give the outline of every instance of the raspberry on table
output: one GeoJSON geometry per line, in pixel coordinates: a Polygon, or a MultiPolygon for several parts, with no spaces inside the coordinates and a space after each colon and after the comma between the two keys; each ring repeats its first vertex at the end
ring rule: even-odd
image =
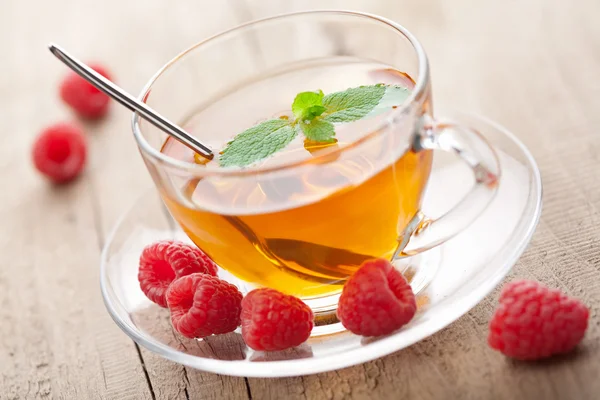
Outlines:
{"type": "Polygon", "coordinates": [[[171,313],[171,321],[174,329],[184,336],[190,338],[203,338],[215,334],[221,334],[234,331],[240,325],[240,318],[242,295],[235,286],[225,281],[213,276],[201,273],[195,273],[175,279],[170,286],[166,294],[166,301],[171,313]]]}
{"type": "Polygon", "coordinates": [[[578,300],[568,296],[555,289],[550,289],[536,281],[520,280],[509,283],[503,288],[499,301],[500,303],[491,320],[488,342],[491,347],[510,357],[523,360],[535,360],[571,351],[583,338],[588,325],[589,311],[587,307],[578,300]]]}
{"type": "Polygon", "coordinates": [[[140,257],[138,277],[141,289],[150,300],[162,307],[167,307],[167,303],[165,297],[166,292],[170,284],[177,278],[194,273],[202,273],[214,276],[217,276],[217,266],[210,258],[199,249],[184,243],[176,241],[164,240],[152,244],[144,248],[140,257]]]}
{"type": "MultiPolygon", "coordinates": [[[[106,115],[109,105],[109,97],[91,84],[74,72],[70,71],[60,84],[59,90],[61,99],[75,111],[79,116],[89,119],[98,119],[106,115]]],[[[110,76],[107,71],[103,66],[96,64],[90,64],[91,68],[106,78],[110,80],[110,76]]]]}
{"type": "Polygon", "coordinates": [[[391,263],[384,259],[366,260],[345,285],[338,304],[337,316],[345,328],[358,335],[367,336],[379,336],[388,334],[408,323],[414,316],[417,308],[415,297],[411,288],[401,273],[395,269],[391,263]]]}
{"type": "Polygon", "coordinates": [[[78,176],[85,165],[87,152],[86,138],[80,128],[75,125],[67,123],[57,123],[43,130],[37,138],[33,146],[32,156],[34,164],[37,170],[52,181],[56,183],[64,183],[70,181],[78,176]]]}
{"type": "Polygon", "coordinates": [[[262,288],[253,290],[244,297],[242,304],[241,322],[242,326],[242,336],[246,344],[254,350],[263,351],[274,351],[287,349],[300,345],[308,339],[314,324],[314,316],[312,310],[299,298],[285,294],[273,289],[262,288]]]}

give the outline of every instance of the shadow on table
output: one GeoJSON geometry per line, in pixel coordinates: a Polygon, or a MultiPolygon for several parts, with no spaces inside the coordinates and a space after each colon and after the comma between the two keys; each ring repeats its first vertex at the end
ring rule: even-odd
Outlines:
{"type": "Polygon", "coordinates": [[[148,339],[159,343],[170,348],[171,351],[177,351],[198,357],[223,360],[242,360],[246,359],[246,346],[240,334],[236,332],[222,335],[211,336],[205,339],[198,340],[186,338],[174,331],[171,325],[169,311],[156,305],[152,305],[148,307],[134,312],[131,316],[132,320],[137,327],[148,339]]]}

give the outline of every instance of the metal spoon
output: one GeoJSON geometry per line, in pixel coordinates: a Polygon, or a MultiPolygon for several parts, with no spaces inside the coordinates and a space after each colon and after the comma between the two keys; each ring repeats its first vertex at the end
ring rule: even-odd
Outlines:
{"type": "Polygon", "coordinates": [[[148,106],[107,79],[79,60],[73,57],[60,47],[51,43],[48,48],[55,56],[75,72],[91,84],[127,108],[140,114],[140,116],[194,151],[211,160],[214,155],[210,148],[203,144],[180,127],[171,122],[148,106]]]}

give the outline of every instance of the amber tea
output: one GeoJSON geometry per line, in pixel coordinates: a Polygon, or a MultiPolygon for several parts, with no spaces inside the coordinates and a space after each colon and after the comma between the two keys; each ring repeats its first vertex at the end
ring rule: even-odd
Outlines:
{"type": "MultiPolygon", "coordinates": [[[[364,260],[377,257],[392,258],[399,245],[399,237],[410,220],[418,211],[431,168],[432,156],[430,151],[415,152],[407,147],[401,147],[391,139],[381,140],[378,147],[346,158],[342,151],[377,131],[399,104],[388,103],[375,115],[356,121],[335,125],[335,138],[320,141],[297,135],[281,150],[246,167],[248,174],[222,179],[210,175],[200,178],[186,178],[173,183],[177,191],[161,190],[164,200],[172,214],[192,240],[223,268],[252,284],[271,287],[306,299],[335,293],[364,260]],[[253,175],[252,170],[271,170],[268,174],[253,175]],[[287,172],[289,164],[294,164],[295,173],[287,172]]],[[[339,62],[310,64],[277,73],[240,87],[194,112],[183,124],[186,129],[202,138],[214,149],[223,149],[237,134],[268,119],[287,121],[296,117],[289,103],[300,92],[321,90],[330,93],[364,85],[384,84],[411,90],[414,84],[408,75],[381,65],[354,60],[339,62]]],[[[197,156],[178,142],[168,138],[160,151],[172,157],[209,166],[219,166],[219,157],[209,161],[197,156]]]]}

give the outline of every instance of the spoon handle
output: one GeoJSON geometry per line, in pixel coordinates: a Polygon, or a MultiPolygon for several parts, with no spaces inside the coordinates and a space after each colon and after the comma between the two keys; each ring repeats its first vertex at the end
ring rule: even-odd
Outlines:
{"type": "Polygon", "coordinates": [[[73,57],[58,46],[54,44],[50,44],[49,49],[56,57],[91,84],[130,110],[139,113],[140,116],[196,152],[209,159],[213,159],[213,152],[206,146],[178,126],[159,114],[151,108],[104,77],[82,62],[73,57]]]}

